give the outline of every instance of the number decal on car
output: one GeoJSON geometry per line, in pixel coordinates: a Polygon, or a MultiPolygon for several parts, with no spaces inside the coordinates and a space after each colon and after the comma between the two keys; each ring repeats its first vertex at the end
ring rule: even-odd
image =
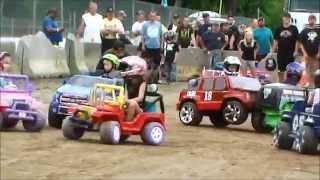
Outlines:
{"type": "Polygon", "coordinates": [[[207,101],[211,101],[212,99],[212,91],[205,91],[205,95],[204,100],[207,101]]]}
{"type": "Polygon", "coordinates": [[[194,97],[196,95],[196,91],[187,91],[187,96],[190,97],[194,97]]]}

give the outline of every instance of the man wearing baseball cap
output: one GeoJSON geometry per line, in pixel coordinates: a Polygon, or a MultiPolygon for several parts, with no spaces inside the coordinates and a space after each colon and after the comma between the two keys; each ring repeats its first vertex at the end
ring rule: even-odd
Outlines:
{"type": "Polygon", "coordinates": [[[199,42],[196,44],[201,44],[200,41],[201,43],[201,39],[204,33],[208,32],[206,31],[211,31],[211,27],[212,25],[210,23],[210,18],[208,13],[203,13],[202,15],[203,19],[203,23],[205,23],[199,27],[198,34],[196,37],[196,41],[199,42]]]}
{"type": "Polygon", "coordinates": [[[307,73],[306,73],[309,77],[309,81],[311,86],[314,86],[313,82],[314,82],[312,74],[319,68],[320,68],[320,54],[319,50],[320,44],[320,28],[316,26],[316,16],[312,14],[311,14],[308,19],[308,23],[309,23],[303,30],[300,34],[300,36],[299,40],[301,44],[301,49],[305,60],[307,73]]]}
{"type": "Polygon", "coordinates": [[[103,55],[105,51],[112,48],[113,44],[119,36],[120,34],[124,34],[124,28],[122,23],[121,22],[121,21],[114,17],[113,7],[109,7],[106,12],[105,17],[104,17],[101,29],[101,38],[102,42],[101,47],[101,54],[103,55]]]}
{"type": "Polygon", "coordinates": [[[284,73],[286,70],[286,66],[290,63],[294,61],[294,54],[297,54],[297,48],[298,50],[297,42],[299,35],[299,33],[297,27],[291,24],[291,16],[289,13],[285,13],[282,17],[282,25],[276,29],[275,33],[274,34],[274,40],[273,51],[278,53],[277,54],[277,61],[279,73],[279,76],[281,83],[284,79],[284,73]]]}

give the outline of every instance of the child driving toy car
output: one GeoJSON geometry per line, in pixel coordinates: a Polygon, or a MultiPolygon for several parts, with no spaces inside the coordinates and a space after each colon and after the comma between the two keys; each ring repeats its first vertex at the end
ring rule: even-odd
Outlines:
{"type": "Polygon", "coordinates": [[[296,86],[299,82],[302,76],[304,68],[300,63],[296,62],[291,62],[293,63],[288,64],[286,68],[286,75],[284,83],[296,86]]]}
{"type": "Polygon", "coordinates": [[[8,73],[8,71],[11,65],[11,55],[7,52],[0,52],[0,74],[4,74],[8,73]]]}
{"type": "Polygon", "coordinates": [[[314,81],[315,89],[310,94],[308,100],[308,104],[311,105],[312,105],[312,110],[314,109],[315,105],[316,105],[320,104],[320,69],[319,69],[315,72],[314,77],[314,81]]]}
{"type": "Polygon", "coordinates": [[[117,56],[112,54],[107,54],[102,57],[102,58],[104,66],[104,72],[102,76],[103,77],[112,79],[115,78],[121,78],[121,74],[120,71],[117,70],[119,66],[119,60],[117,56]]]}
{"type": "Polygon", "coordinates": [[[233,56],[229,56],[225,58],[223,66],[225,67],[223,69],[225,74],[231,76],[239,76],[240,74],[240,69],[241,63],[238,57],[233,56]]]}

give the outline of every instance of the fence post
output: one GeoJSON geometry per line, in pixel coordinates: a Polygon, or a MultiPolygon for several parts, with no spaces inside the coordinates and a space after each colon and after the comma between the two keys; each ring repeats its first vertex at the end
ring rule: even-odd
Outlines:
{"type": "Polygon", "coordinates": [[[11,37],[14,37],[14,23],[15,21],[13,17],[11,19],[11,37]]]}
{"type": "Polygon", "coordinates": [[[115,0],[113,0],[113,8],[114,12],[116,8],[116,4],[115,0]]]}
{"type": "Polygon", "coordinates": [[[136,0],[132,0],[132,25],[135,21],[135,8],[136,0]]]}
{"type": "Polygon", "coordinates": [[[3,23],[3,13],[4,1],[6,0],[2,0],[1,2],[0,0],[1,5],[0,3],[0,37],[2,37],[3,23]]]}
{"type": "Polygon", "coordinates": [[[36,14],[37,4],[37,0],[33,0],[33,18],[32,22],[33,20],[32,25],[32,33],[34,34],[36,30],[36,14]]]}
{"type": "Polygon", "coordinates": [[[73,11],[73,24],[74,32],[78,31],[77,30],[76,23],[76,13],[77,12],[73,11]]]}
{"type": "Polygon", "coordinates": [[[64,1],[62,0],[60,0],[60,10],[61,22],[61,26],[64,27],[64,1]]]}

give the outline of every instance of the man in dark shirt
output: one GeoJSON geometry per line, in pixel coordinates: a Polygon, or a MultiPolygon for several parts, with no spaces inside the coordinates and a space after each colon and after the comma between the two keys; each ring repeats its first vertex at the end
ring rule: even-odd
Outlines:
{"type": "Polygon", "coordinates": [[[212,26],[212,30],[207,32],[203,34],[201,40],[203,48],[204,47],[206,52],[208,52],[209,56],[209,60],[210,68],[212,68],[212,70],[215,64],[215,63],[223,61],[222,60],[222,50],[225,46],[226,44],[225,35],[221,32],[220,31],[219,23],[217,23],[215,22],[212,26]]]}
{"type": "Polygon", "coordinates": [[[316,28],[316,16],[314,15],[310,15],[308,19],[309,24],[308,25],[300,34],[300,39],[301,47],[305,61],[306,65],[306,69],[307,73],[305,73],[309,76],[310,84],[311,86],[315,85],[313,83],[314,81],[312,76],[317,69],[320,68],[320,64],[319,60],[317,56],[319,55],[320,35],[320,28],[316,28]]]}
{"type": "Polygon", "coordinates": [[[237,47],[240,40],[239,41],[240,37],[240,34],[238,28],[235,24],[235,20],[233,16],[229,16],[228,19],[229,30],[227,31],[228,39],[228,43],[226,47],[225,46],[225,50],[234,50],[234,51],[238,50],[238,47],[237,47]]]}
{"type": "Polygon", "coordinates": [[[297,42],[299,34],[296,26],[290,24],[291,16],[289,13],[285,13],[282,18],[282,25],[276,29],[275,33],[274,34],[274,40],[273,51],[278,53],[277,54],[277,59],[279,74],[279,76],[281,83],[284,79],[284,73],[286,70],[286,66],[290,63],[294,61],[294,54],[296,54],[297,50],[297,42]]]}
{"type": "MultiPolygon", "coordinates": [[[[199,27],[198,33],[196,38],[196,42],[197,40],[198,44],[201,44],[201,39],[204,33],[208,32],[206,31],[211,31],[211,27],[212,25],[210,23],[210,18],[208,13],[203,13],[203,16],[202,14],[203,18],[204,24],[199,27]]],[[[205,47],[200,47],[203,48],[205,47]]]]}
{"type": "Polygon", "coordinates": [[[177,37],[178,43],[181,48],[188,48],[192,39],[193,30],[191,26],[188,23],[188,18],[185,17],[182,22],[180,26],[178,27],[177,32],[177,37]]]}

